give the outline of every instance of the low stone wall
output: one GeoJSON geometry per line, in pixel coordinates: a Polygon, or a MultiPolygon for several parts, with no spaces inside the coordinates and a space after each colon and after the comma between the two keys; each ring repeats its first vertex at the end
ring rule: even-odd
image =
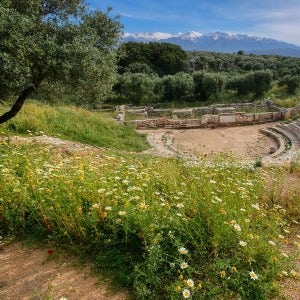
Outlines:
{"type": "Polygon", "coordinates": [[[284,119],[286,120],[296,117],[294,116],[300,115],[300,105],[299,105],[295,106],[296,107],[286,109],[282,109],[282,113],[284,114],[284,119]]]}
{"type": "Polygon", "coordinates": [[[202,107],[198,107],[179,109],[155,109],[152,107],[143,106],[145,107],[127,107],[126,111],[131,113],[143,115],[149,118],[155,118],[166,117],[166,115],[169,115],[176,119],[185,118],[192,118],[195,114],[202,115],[209,114],[213,115],[225,113],[236,113],[236,110],[241,109],[247,109],[251,108],[258,109],[266,109],[271,112],[279,112],[280,110],[271,100],[265,100],[261,104],[249,103],[234,103],[229,106],[226,104],[216,104],[208,106],[202,107]]]}
{"type": "MultiPolygon", "coordinates": [[[[229,126],[248,125],[262,123],[273,122],[283,120],[290,119],[300,114],[300,105],[294,106],[296,107],[286,109],[275,106],[272,101],[266,99],[265,103],[259,105],[255,105],[252,103],[237,103],[228,108],[225,104],[214,105],[207,107],[199,107],[184,109],[155,109],[147,107],[143,108],[135,109],[136,112],[141,113],[147,113],[147,115],[153,117],[147,119],[130,121],[124,122],[133,124],[137,129],[156,128],[171,128],[175,129],[186,128],[199,128],[212,127],[229,126]],[[251,107],[267,108],[271,110],[269,112],[253,113],[238,112],[234,111],[237,108],[242,108],[251,107]],[[202,116],[198,119],[192,119],[192,117],[195,112],[202,116]],[[174,117],[172,118],[161,117],[167,113],[168,113],[174,117]]],[[[128,110],[132,112],[135,110],[128,110]]]]}
{"type": "Polygon", "coordinates": [[[157,118],[141,120],[136,120],[126,122],[128,123],[134,124],[136,128],[140,129],[153,128],[167,128],[171,129],[190,128],[198,128],[215,127],[230,126],[245,125],[278,121],[284,119],[284,115],[280,112],[269,112],[265,113],[253,113],[249,114],[243,113],[222,113],[217,115],[209,114],[204,115],[199,119],[179,119],[157,118]]]}

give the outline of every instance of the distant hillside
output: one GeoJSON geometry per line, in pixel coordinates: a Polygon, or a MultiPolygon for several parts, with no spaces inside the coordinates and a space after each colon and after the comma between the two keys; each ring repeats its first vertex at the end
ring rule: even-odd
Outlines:
{"type": "Polygon", "coordinates": [[[278,49],[262,50],[256,50],[246,51],[246,53],[252,53],[258,55],[267,55],[271,54],[283,56],[293,57],[300,58],[300,52],[298,49],[286,48],[279,49],[277,48],[278,49]]]}
{"type": "Polygon", "coordinates": [[[166,42],[180,45],[185,50],[209,51],[230,53],[242,50],[247,53],[262,54],[270,54],[287,56],[300,57],[300,47],[296,45],[273,39],[242,34],[234,34],[219,32],[204,34],[198,32],[192,31],[193,32],[173,34],[159,32],[151,33],[140,33],[134,34],[124,33],[124,41],[148,42],[155,41],[166,42]]]}

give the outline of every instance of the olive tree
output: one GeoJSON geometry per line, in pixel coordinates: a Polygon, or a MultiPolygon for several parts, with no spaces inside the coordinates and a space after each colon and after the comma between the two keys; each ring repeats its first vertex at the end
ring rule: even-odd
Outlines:
{"type": "Polygon", "coordinates": [[[226,84],[226,88],[231,90],[235,90],[239,96],[248,95],[252,93],[254,99],[264,96],[262,95],[271,88],[273,76],[272,72],[269,70],[261,70],[259,71],[250,72],[245,75],[238,75],[230,79],[226,84]]]}
{"type": "Polygon", "coordinates": [[[161,78],[159,83],[159,93],[162,100],[166,102],[173,101],[177,101],[177,102],[190,100],[194,93],[194,84],[192,76],[187,73],[181,72],[176,73],[178,74],[172,75],[168,75],[161,78]]]}
{"type": "Polygon", "coordinates": [[[122,27],[116,18],[109,18],[109,12],[91,11],[84,0],[29,0],[25,1],[13,0],[2,0],[0,4],[0,99],[7,100],[9,96],[16,96],[14,103],[9,111],[0,116],[0,124],[5,122],[15,116],[21,109],[26,100],[40,85],[44,80],[54,83],[59,82],[75,90],[84,90],[96,99],[108,93],[113,83],[116,72],[116,56],[113,47],[119,39],[122,27]]]}
{"type": "Polygon", "coordinates": [[[195,86],[195,95],[197,99],[206,100],[210,97],[213,96],[217,99],[219,98],[220,94],[222,91],[225,83],[225,79],[222,75],[215,73],[206,73],[199,71],[197,71],[193,73],[193,78],[195,86]]]}
{"type": "Polygon", "coordinates": [[[300,77],[298,76],[286,75],[280,79],[279,82],[279,86],[283,86],[285,87],[288,94],[290,95],[295,94],[296,90],[300,85],[300,77]]]}
{"type": "Polygon", "coordinates": [[[127,103],[131,103],[135,105],[147,104],[153,102],[154,96],[154,82],[152,77],[146,74],[142,73],[126,73],[119,76],[117,87],[117,91],[120,97],[127,103]]]}

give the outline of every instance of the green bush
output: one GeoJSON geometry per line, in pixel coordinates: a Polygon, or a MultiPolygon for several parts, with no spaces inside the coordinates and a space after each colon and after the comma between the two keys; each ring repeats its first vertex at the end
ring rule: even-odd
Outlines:
{"type": "Polygon", "coordinates": [[[192,76],[184,72],[180,72],[174,75],[168,75],[163,77],[155,83],[157,84],[157,89],[162,101],[167,102],[185,101],[189,100],[193,97],[194,93],[194,84],[192,76]]]}
{"type": "Polygon", "coordinates": [[[291,95],[295,94],[296,93],[296,89],[299,87],[300,83],[300,78],[299,76],[285,75],[284,77],[279,80],[279,86],[283,86],[285,87],[288,94],[291,95]]]}
{"type": "Polygon", "coordinates": [[[273,76],[271,70],[262,70],[250,72],[244,75],[238,75],[231,78],[227,83],[226,88],[230,90],[235,90],[239,96],[253,94],[254,99],[260,98],[271,88],[272,78],[273,76]]]}
{"type": "Polygon", "coordinates": [[[215,99],[218,99],[222,91],[224,86],[225,80],[224,76],[221,75],[216,73],[207,73],[197,71],[199,72],[193,72],[193,78],[195,86],[195,97],[201,100],[206,100],[213,95],[215,99]]]}
{"type": "Polygon", "coordinates": [[[140,105],[149,103],[153,102],[154,96],[154,78],[151,76],[144,73],[126,73],[119,76],[118,82],[116,86],[115,85],[115,90],[120,97],[124,98],[126,104],[130,103],[136,105],[140,105]]]}

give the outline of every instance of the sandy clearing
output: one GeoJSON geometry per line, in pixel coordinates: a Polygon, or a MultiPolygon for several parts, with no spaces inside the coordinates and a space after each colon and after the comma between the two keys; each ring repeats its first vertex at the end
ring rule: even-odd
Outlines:
{"type": "Polygon", "coordinates": [[[80,268],[73,265],[75,259],[68,257],[64,254],[56,253],[56,251],[51,255],[47,254],[47,249],[42,249],[34,247],[28,247],[18,243],[13,243],[3,247],[0,253],[0,300],[24,300],[53,299],[58,300],[64,297],[70,300],[121,300],[128,299],[128,294],[124,292],[113,292],[110,287],[111,283],[104,280],[98,277],[91,276],[91,270],[87,267],[80,268]]]}
{"type": "MultiPolygon", "coordinates": [[[[218,152],[220,151],[232,153],[234,155],[247,160],[255,160],[261,157],[268,155],[272,149],[276,149],[277,147],[275,142],[270,138],[261,133],[259,130],[275,124],[262,124],[250,126],[227,127],[223,127],[211,129],[199,129],[177,130],[157,129],[159,130],[140,130],[139,132],[147,133],[149,135],[164,136],[170,136],[173,140],[172,148],[180,153],[196,154],[200,155],[218,152]]],[[[151,146],[155,147],[155,143],[151,146]]],[[[158,152],[162,152],[160,148],[158,152]]]]}

